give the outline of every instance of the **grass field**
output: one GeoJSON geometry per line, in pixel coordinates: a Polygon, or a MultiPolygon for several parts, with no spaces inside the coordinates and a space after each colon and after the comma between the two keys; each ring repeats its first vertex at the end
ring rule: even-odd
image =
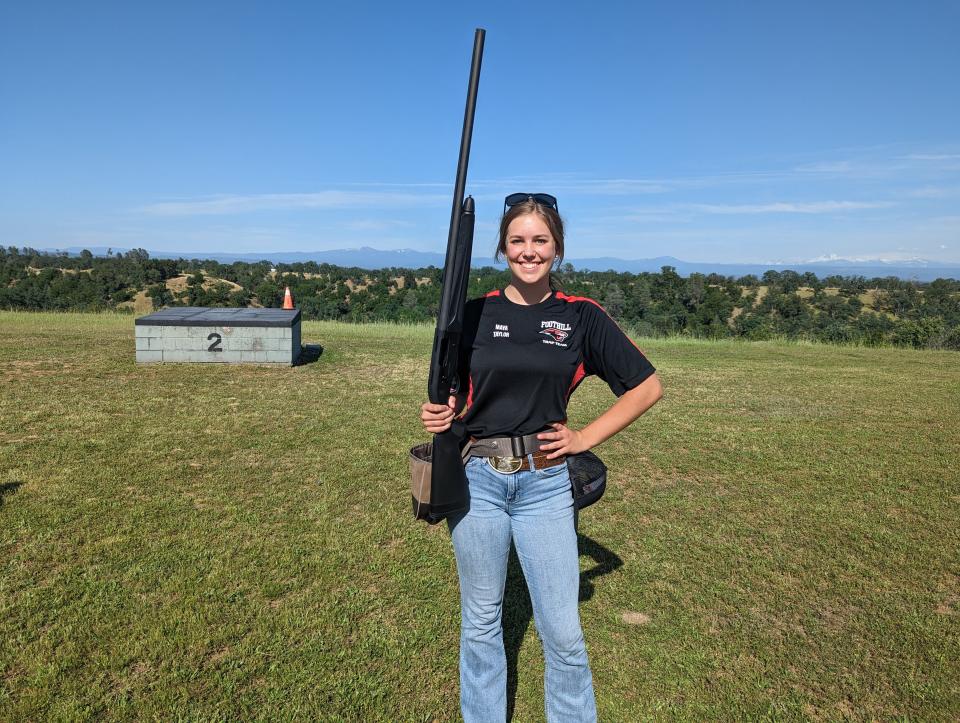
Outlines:
{"type": "MultiPolygon", "coordinates": [[[[296,368],[135,364],[131,316],[4,313],[0,325],[0,719],[293,719],[444,721],[457,718],[458,590],[448,532],[411,520],[406,451],[423,438],[417,414],[424,395],[432,328],[304,323],[303,342],[323,345],[319,359],[296,368]]],[[[958,719],[960,705],[960,354],[797,344],[639,340],[664,380],[665,399],[630,429],[597,449],[611,470],[607,497],[581,515],[582,615],[602,720],[685,719],[958,719]]],[[[543,719],[542,659],[520,573],[510,573],[505,627],[516,721],[543,719]]],[[[613,400],[605,384],[588,379],[571,402],[571,423],[584,424],[613,400]]]]}

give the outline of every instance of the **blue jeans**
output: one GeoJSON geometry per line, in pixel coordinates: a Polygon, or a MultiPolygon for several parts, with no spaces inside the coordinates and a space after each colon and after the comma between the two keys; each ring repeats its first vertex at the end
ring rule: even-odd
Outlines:
{"type": "Polygon", "coordinates": [[[510,546],[512,538],[530,594],[535,624],[543,645],[545,660],[545,704],[547,721],[596,721],[596,712],[592,678],[578,615],[579,565],[570,480],[566,465],[509,474],[497,473],[483,458],[472,457],[466,465],[470,496],[469,511],[448,519],[456,557],[461,595],[460,682],[461,708],[465,723],[506,720],[506,688],[507,670],[502,627],[502,607],[510,546]]]}

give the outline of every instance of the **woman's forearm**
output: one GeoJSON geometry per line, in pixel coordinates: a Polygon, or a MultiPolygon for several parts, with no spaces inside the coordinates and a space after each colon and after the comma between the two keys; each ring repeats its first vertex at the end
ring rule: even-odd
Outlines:
{"type": "Polygon", "coordinates": [[[662,386],[656,374],[653,374],[637,386],[624,393],[607,411],[581,430],[582,440],[587,449],[599,445],[628,426],[662,398],[662,386]]]}

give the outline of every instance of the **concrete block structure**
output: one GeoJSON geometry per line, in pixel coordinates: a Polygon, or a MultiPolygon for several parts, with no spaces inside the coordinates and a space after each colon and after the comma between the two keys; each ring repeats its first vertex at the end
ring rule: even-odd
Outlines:
{"type": "Polygon", "coordinates": [[[166,309],[135,319],[136,362],[141,363],[176,362],[276,364],[289,366],[295,364],[301,352],[301,315],[299,310],[240,308],[175,307],[166,309]]]}

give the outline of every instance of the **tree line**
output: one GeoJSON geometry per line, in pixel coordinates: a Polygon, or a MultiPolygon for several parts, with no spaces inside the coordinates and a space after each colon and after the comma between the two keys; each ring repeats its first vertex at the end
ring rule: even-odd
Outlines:
{"type": "MultiPolygon", "coordinates": [[[[778,338],[960,350],[960,282],[947,278],[925,283],[891,277],[829,276],[821,279],[811,272],[777,271],[739,277],[695,273],[683,278],[669,265],[654,273],[580,271],[567,262],[553,273],[554,284],[569,294],[587,296],[599,302],[617,322],[643,336],[683,335],[711,339],[738,337],[754,340],[778,338]]],[[[431,322],[438,312],[442,270],[432,266],[418,269],[388,268],[373,271],[307,262],[273,265],[269,261],[224,263],[199,259],[155,259],[142,249],[96,257],[87,249],[76,256],[0,246],[0,309],[81,311],[130,310],[137,293],[146,293],[155,309],[167,306],[281,306],[284,288],[289,286],[305,319],[360,321],[431,322]]],[[[506,285],[510,273],[493,267],[472,269],[468,293],[471,298],[506,285]]]]}

